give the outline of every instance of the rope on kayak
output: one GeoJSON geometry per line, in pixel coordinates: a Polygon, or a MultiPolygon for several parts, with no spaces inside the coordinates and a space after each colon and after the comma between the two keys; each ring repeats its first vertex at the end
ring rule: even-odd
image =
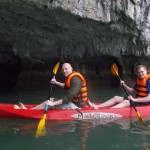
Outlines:
{"type": "Polygon", "coordinates": [[[80,113],[82,117],[83,120],[83,113],[78,109],[75,110],[80,113]]]}

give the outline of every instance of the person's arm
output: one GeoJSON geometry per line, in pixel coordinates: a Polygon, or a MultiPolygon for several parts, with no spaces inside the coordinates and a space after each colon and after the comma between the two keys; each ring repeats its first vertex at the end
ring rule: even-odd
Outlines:
{"type": "Polygon", "coordinates": [[[57,105],[61,105],[63,103],[62,99],[60,99],[56,101],[52,101],[48,100],[47,103],[47,105],[52,106],[52,107],[57,105]]]}
{"type": "Polygon", "coordinates": [[[121,80],[121,83],[119,83],[123,86],[124,86],[125,89],[131,94],[135,94],[136,92],[134,88],[132,88],[125,84],[125,82],[121,80]]]}
{"type": "Polygon", "coordinates": [[[81,80],[77,77],[73,77],[71,81],[70,88],[68,90],[68,94],[63,97],[61,97],[63,98],[56,101],[47,101],[47,103],[49,106],[53,106],[58,105],[69,102],[73,100],[74,96],[76,96],[80,89],[82,84],[81,80]]]}
{"type": "Polygon", "coordinates": [[[150,102],[150,95],[147,95],[149,96],[138,98],[134,98],[131,96],[128,97],[129,100],[133,100],[135,102],[150,102]]]}
{"type": "Polygon", "coordinates": [[[58,82],[54,77],[51,81],[51,85],[52,84],[56,85],[62,88],[66,87],[65,86],[65,83],[58,82]]]}

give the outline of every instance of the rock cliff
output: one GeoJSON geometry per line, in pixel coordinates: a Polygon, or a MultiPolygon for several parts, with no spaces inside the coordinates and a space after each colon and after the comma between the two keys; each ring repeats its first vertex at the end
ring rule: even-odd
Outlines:
{"type": "Polygon", "coordinates": [[[10,87],[16,84],[19,72],[27,71],[31,72],[38,71],[49,71],[58,60],[63,61],[72,61],[75,65],[82,73],[95,74],[101,77],[111,75],[110,71],[110,67],[113,62],[117,63],[121,75],[123,74],[134,77],[134,69],[137,64],[144,64],[149,67],[150,63],[149,61],[150,53],[150,0],[0,0],[0,55],[1,59],[0,61],[1,79],[2,85],[8,87],[8,84],[11,83],[10,87]],[[8,82],[8,75],[10,76],[8,82]],[[10,74],[14,74],[11,77],[10,74]]]}

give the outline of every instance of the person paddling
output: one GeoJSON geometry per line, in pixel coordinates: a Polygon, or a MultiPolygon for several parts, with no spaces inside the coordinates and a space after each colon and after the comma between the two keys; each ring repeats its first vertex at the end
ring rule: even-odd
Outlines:
{"type": "Polygon", "coordinates": [[[136,96],[134,99],[131,95],[127,97],[115,96],[107,101],[99,105],[94,105],[95,110],[96,109],[106,107],[117,108],[121,108],[131,106],[130,102],[131,102],[130,100],[134,101],[135,106],[145,105],[149,105],[150,103],[150,74],[147,74],[147,70],[145,66],[143,65],[138,65],[136,69],[137,77],[136,81],[136,85],[132,88],[128,87],[125,82],[121,80],[121,86],[124,86],[125,90],[126,90],[131,94],[135,94],[136,96]]]}
{"type": "MultiPolygon", "coordinates": [[[[93,106],[92,102],[91,104],[88,98],[88,94],[87,90],[86,81],[82,75],[78,72],[73,71],[73,68],[70,63],[63,63],[62,68],[62,72],[64,76],[66,79],[65,83],[62,83],[58,81],[54,78],[51,80],[51,84],[53,84],[65,89],[67,89],[68,93],[60,99],[55,98],[51,98],[40,104],[35,107],[31,108],[32,109],[44,109],[46,104],[50,107],[52,107],[58,109],[74,109],[83,108],[87,105],[91,106],[89,107],[93,107],[93,106]]],[[[14,108],[19,109],[28,109],[21,103],[18,104],[21,106],[15,105],[14,108]]]]}

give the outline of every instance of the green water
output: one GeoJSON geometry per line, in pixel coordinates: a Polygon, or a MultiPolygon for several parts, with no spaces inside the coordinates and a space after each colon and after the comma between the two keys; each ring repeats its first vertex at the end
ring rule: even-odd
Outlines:
{"type": "MultiPolygon", "coordinates": [[[[126,119],[117,120],[113,122],[104,122],[100,120],[82,121],[46,121],[46,136],[38,138],[35,138],[35,134],[36,130],[39,120],[13,119],[0,119],[0,149],[3,150],[65,150],[118,150],[150,150],[150,131],[149,127],[145,127],[138,122],[137,118],[130,118],[126,119]]],[[[5,102],[4,101],[16,103],[20,101],[27,103],[38,103],[44,101],[47,97],[48,91],[36,91],[32,90],[26,91],[19,91],[9,93],[3,93],[0,98],[1,102],[5,102]]],[[[91,100],[98,101],[104,101],[114,95],[124,95],[123,91],[119,88],[117,89],[93,87],[90,87],[90,91],[89,95],[91,100]]],[[[55,88],[53,92],[53,96],[58,97],[64,94],[55,88]]],[[[150,121],[145,121],[149,124],[150,124],[150,121]]]]}

